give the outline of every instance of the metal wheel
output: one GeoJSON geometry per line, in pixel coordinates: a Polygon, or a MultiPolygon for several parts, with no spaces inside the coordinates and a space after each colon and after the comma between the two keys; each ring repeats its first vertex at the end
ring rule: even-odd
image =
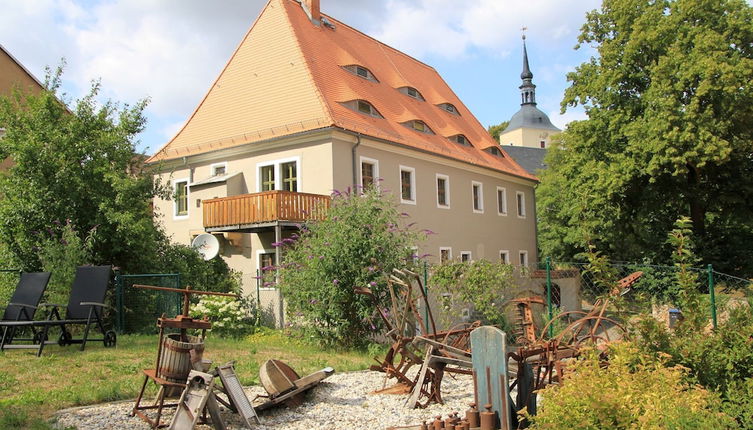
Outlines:
{"type": "Polygon", "coordinates": [[[103,339],[104,347],[113,347],[115,346],[117,341],[117,336],[114,330],[108,330],[105,334],[103,339]]]}
{"type": "Polygon", "coordinates": [[[39,344],[43,342],[48,340],[48,336],[46,335],[41,331],[34,333],[33,340],[33,344],[39,344]]]}
{"type": "Polygon", "coordinates": [[[69,331],[65,330],[60,335],[58,340],[58,344],[61,346],[65,346],[71,344],[72,336],[72,335],[69,331]]]}

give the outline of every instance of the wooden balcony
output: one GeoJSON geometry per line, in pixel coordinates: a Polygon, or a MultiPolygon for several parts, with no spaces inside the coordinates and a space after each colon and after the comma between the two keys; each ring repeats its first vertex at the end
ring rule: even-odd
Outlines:
{"type": "Polygon", "coordinates": [[[206,231],[244,231],[251,232],[275,226],[293,225],[308,220],[322,220],[325,216],[330,204],[330,196],[314,194],[283,191],[270,191],[261,193],[247,194],[202,201],[203,211],[203,224],[206,231]]]}

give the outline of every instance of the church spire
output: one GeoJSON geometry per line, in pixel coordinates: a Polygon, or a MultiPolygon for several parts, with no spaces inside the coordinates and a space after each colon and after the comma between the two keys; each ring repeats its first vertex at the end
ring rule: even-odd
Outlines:
{"type": "MultiPolygon", "coordinates": [[[[535,98],[535,86],[532,82],[533,75],[530,70],[526,46],[525,41],[526,37],[524,33],[522,36],[523,44],[523,69],[521,73],[522,85],[519,87],[521,91],[521,105],[531,104],[532,105],[536,105],[535,98]]],[[[523,27],[522,30],[525,31],[527,27],[523,27]]]]}

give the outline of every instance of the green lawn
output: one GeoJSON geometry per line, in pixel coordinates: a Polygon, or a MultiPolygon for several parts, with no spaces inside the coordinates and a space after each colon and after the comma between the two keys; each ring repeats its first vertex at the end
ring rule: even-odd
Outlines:
{"type": "MultiPolygon", "coordinates": [[[[157,336],[126,335],[119,337],[117,347],[104,349],[101,343],[90,343],[84,352],[78,350],[78,344],[66,347],[53,346],[45,347],[43,357],[37,358],[34,350],[9,350],[0,354],[0,428],[49,429],[48,421],[55,411],[68,407],[94,404],[125,399],[135,399],[143,379],[141,369],[155,367],[157,336]]],[[[236,361],[236,371],[243,385],[258,384],[258,368],[265,360],[275,358],[287,363],[302,375],[330,366],[341,372],[366,369],[373,361],[370,355],[360,352],[336,352],[324,349],[289,338],[280,332],[267,330],[239,340],[207,338],[204,356],[217,364],[236,361]]],[[[157,391],[153,389],[150,394],[154,395],[157,391]]]]}

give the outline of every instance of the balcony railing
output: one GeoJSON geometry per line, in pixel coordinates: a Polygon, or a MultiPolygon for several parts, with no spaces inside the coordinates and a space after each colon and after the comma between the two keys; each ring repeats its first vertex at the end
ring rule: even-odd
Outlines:
{"type": "Polygon", "coordinates": [[[249,226],[279,221],[301,222],[308,220],[319,220],[325,217],[330,204],[330,196],[314,194],[283,191],[268,191],[264,192],[212,199],[203,201],[203,222],[204,228],[217,228],[235,226],[249,226]]]}

